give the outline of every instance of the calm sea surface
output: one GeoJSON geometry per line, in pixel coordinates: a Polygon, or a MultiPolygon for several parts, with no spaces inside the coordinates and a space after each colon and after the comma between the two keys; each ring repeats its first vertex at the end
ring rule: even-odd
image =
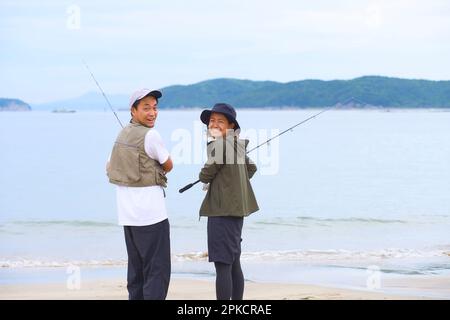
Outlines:
{"type": "MultiPolygon", "coordinates": [[[[309,281],[313,283],[327,282],[343,285],[353,276],[352,286],[358,277],[365,282],[367,267],[376,266],[385,275],[428,275],[449,273],[450,266],[450,112],[434,110],[370,111],[349,110],[327,112],[250,154],[260,169],[251,181],[261,210],[245,220],[243,235],[243,264],[246,277],[251,280],[266,281],[309,281]]],[[[108,183],[105,173],[105,163],[120,127],[110,112],[80,112],[68,114],[44,112],[1,112],[0,118],[0,283],[15,282],[25,279],[32,281],[26,270],[74,265],[89,267],[118,266],[122,271],[126,262],[126,251],[121,227],[117,226],[114,187],[108,183]]],[[[206,219],[198,219],[198,210],[205,193],[199,184],[183,194],[178,193],[179,188],[197,179],[204,155],[203,128],[198,121],[200,110],[178,111],[161,111],[156,125],[175,161],[175,169],[170,173],[166,199],[170,218],[174,274],[182,275],[213,276],[213,268],[206,260],[206,219]]],[[[238,112],[238,119],[243,129],[241,135],[249,138],[251,147],[263,142],[275,134],[314,114],[319,110],[289,111],[243,110],[238,112]]],[[[127,112],[118,112],[124,123],[129,120],[127,112]]]]}

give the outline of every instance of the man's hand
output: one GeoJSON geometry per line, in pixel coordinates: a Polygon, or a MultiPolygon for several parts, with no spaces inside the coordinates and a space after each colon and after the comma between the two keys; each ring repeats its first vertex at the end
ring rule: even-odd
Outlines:
{"type": "Polygon", "coordinates": [[[170,172],[173,168],[173,163],[170,157],[169,157],[167,161],[162,164],[161,163],[162,168],[166,174],[167,173],[170,172]]]}

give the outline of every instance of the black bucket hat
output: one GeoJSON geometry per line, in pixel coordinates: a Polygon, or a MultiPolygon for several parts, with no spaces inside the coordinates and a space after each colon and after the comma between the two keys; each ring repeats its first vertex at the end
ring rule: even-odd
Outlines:
{"type": "Polygon", "coordinates": [[[235,126],[234,130],[236,130],[240,129],[239,123],[237,122],[236,117],[236,112],[234,108],[230,105],[225,103],[216,103],[211,110],[203,110],[200,116],[200,118],[203,123],[207,125],[209,124],[210,117],[213,112],[218,113],[220,113],[226,116],[229,121],[230,122],[235,124],[235,126]]]}

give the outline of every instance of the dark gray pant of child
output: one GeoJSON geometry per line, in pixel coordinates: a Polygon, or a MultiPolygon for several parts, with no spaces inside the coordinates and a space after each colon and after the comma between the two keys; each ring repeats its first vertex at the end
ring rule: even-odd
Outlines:
{"type": "Polygon", "coordinates": [[[244,278],[240,263],[240,259],[238,258],[231,264],[227,264],[219,262],[215,262],[216,276],[216,294],[217,300],[243,300],[244,284],[244,278]]]}
{"type": "Polygon", "coordinates": [[[170,227],[167,219],[155,224],[146,226],[124,226],[125,238],[128,256],[127,287],[130,300],[163,300],[166,298],[169,284],[171,271],[170,252],[170,227]]]}
{"type": "Polygon", "coordinates": [[[242,300],[244,289],[244,278],[240,262],[243,221],[243,217],[221,216],[208,217],[208,223],[207,227],[208,237],[208,245],[209,261],[214,262],[216,271],[216,296],[218,300],[242,300]]]}

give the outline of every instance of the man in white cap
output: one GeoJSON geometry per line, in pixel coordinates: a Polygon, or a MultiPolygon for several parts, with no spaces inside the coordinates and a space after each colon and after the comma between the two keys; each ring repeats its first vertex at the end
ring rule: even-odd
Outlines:
{"type": "Polygon", "coordinates": [[[170,250],[170,229],[165,202],[166,173],[172,170],[173,163],[160,135],[154,128],[158,113],[158,100],[162,95],[160,91],[154,90],[142,89],[135,92],[130,100],[131,121],[119,134],[114,145],[107,168],[107,172],[110,182],[116,185],[117,204],[119,225],[123,225],[128,256],[127,287],[130,300],[141,299],[157,299],[162,300],[166,298],[171,273],[170,250]]]}

